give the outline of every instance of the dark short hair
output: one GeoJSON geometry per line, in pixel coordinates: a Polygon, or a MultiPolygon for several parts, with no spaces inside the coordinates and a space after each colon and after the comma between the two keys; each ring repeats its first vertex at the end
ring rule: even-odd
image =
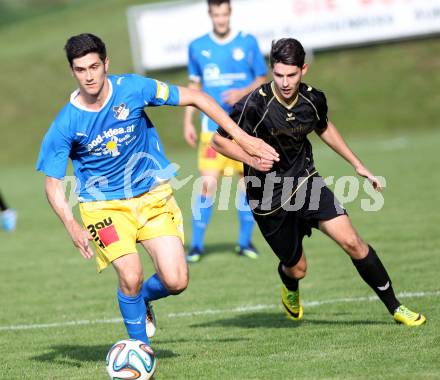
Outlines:
{"type": "Polygon", "coordinates": [[[68,39],[64,48],[68,60],[71,67],[73,66],[73,60],[84,56],[90,53],[97,53],[102,61],[104,62],[107,56],[106,52],[106,48],[104,42],[98,37],[92,34],[88,33],[85,33],[73,36],[68,39]]]}
{"type": "Polygon", "coordinates": [[[305,57],[306,53],[301,43],[297,40],[293,38],[284,38],[277,40],[273,40],[270,55],[270,64],[272,69],[276,63],[281,63],[285,64],[299,67],[303,67],[305,61],[305,57]]]}
{"type": "Polygon", "coordinates": [[[224,3],[227,3],[230,7],[230,0],[207,0],[208,6],[209,7],[214,6],[218,6],[224,3]]]}

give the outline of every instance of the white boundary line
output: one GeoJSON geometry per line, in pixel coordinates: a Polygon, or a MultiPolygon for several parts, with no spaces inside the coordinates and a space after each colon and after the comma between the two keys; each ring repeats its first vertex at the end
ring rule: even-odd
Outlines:
{"type": "MultiPolygon", "coordinates": [[[[122,318],[114,318],[110,319],[83,320],[60,322],[36,324],[24,324],[18,325],[0,326],[0,331],[11,331],[37,329],[53,328],[88,325],[103,324],[114,324],[122,322],[122,318]]],[[[236,313],[240,313],[273,309],[281,307],[277,304],[260,304],[256,305],[247,305],[229,309],[209,309],[197,311],[174,313],[167,314],[166,317],[171,318],[177,318],[197,316],[236,313]]],[[[324,300],[308,301],[304,301],[303,304],[306,307],[313,307],[331,304],[361,302],[367,302],[378,301],[377,296],[372,296],[368,297],[363,297],[343,298],[324,300]]],[[[440,296],[440,289],[439,291],[421,292],[402,292],[396,295],[399,298],[420,298],[433,296],[435,297],[440,296]]]]}

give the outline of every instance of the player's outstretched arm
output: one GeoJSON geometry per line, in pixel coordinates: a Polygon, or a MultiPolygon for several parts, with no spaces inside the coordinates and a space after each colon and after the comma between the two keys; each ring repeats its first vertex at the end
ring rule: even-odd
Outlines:
{"type": "Polygon", "coordinates": [[[366,168],[362,162],[354,153],[348,146],[342,136],[339,132],[336,127],[332,122],[328,121],[327,128],[321,133],[319,135],[322,140],[337,153],[353,166],[357,173],[359,175],[368,179],[376,190],[381,191],[382,187],[378,179],[366,168]]]}
{"type": "Polygon", "coordinates": [[[234,160],[243,162],[257,170],[262,172],[266,172],[270,170],[273,165],[273,161],[258,157],[252,156],[247,153],[238,145],[233,141],[222,136],[215,132],[212,139],[211,144],[214,149],[220,153],[234,160]]]}
{"type": "Polygon", "coordinates": [[[66,199],[62,185],[62,181],[55,178],[46,176],[45,183],[45,188],[48,201],[54,211],[61,220],[72,239],[74,245],[79,248],[80,252],[84,258],[89,259],[93,257],[93,252],[89,245],[89,241],[93,239],[89,232],[82,227],[75,219],[71,209],[66,199]]]}
{"type": "MultiPolygon", "coordinates": [[[[188,145],[195,149],[197,145],[197,132],[193,122],[193,118],[196,108],[192,106],[187,106],[185,110],[183,122],[183,130],[184,138],[188,145]]],[[[196,90],[200,90],[200,84],[196,82],[191,82],[188,84],[188,88],[196,90]]]]}
{"type": "Polygon", "coordinates": [[[275,149],[261,139],[250,136],[241,129],[236,124],[218,104],[208,95],[200,91],[183,87],[179,87],[179,105],[183,106],[187,106],[191,105],[196,107],[203,112],[225,130],[249,155],[258,157],[273,161],[279,161],[279,156],[275,149]]]}

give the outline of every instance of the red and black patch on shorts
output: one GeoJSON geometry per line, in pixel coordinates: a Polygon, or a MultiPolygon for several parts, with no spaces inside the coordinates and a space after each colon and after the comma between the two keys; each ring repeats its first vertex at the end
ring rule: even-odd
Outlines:
{"type": "Polygon", "coordinates": [[[106,227],[97,231],[99,237],[102,242],[105,246],[108,246],[113,243],[119,241],[119,237],[117,233],[116,229],[114,225],[113,225],[106,227]]]}
{"type": "Polygon", "coordinates": [[[120,240],[118,234],[110,216],[97,223],[88,225],[87,227],[92,236],[98,245],[102,248],[104,248],[120,240]]]}
{"type": "Polygon", "coordinates": [[[205,152],[204,157],[210,159],[215,159],[217,157],[217,153],[215,149],[211,146],[208,146],[205,150],[205,152]]]}

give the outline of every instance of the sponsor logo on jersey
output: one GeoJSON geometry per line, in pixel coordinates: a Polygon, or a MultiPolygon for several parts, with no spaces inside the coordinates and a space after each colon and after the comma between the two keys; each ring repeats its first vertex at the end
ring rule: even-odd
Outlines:
{"type": "Polygon", "coordinates": [[[133,134],[135,127],[134,123],[124,128],[115,128],[104,131],[100,134],[95,137],[91,142],[87,144],[87,149],[89,153],[96,156],[109,155],[115,157],[120,155],[119,148],[124,145],[128,145],[135,140],[137,136],[133,134]]]}
{"type": "Polygon", "coordinates": [[[127,118],[129,114],[129,109],[127,108],[126,107],[125,103],[121,103],[119,106],[115,106],[113,107],[114,115],[117,120],[120,120],[125,121],[127,118]]]}
{"type": "Polygon", "coordinates": [[[293,113],[289,113],[289,111],[287,114],[286,121],[291,121],[295,120],[295,115],[293,113]]]}
{"type": "Polygon", "coordinates": [[[202,50],[201,53],[201,55],[209,59],[211,56],[211,51],[209,50],[202,50]]]}
{"type": "Polygon", "coordinates": [[[113,136],[106,144],[105,146],[107,151],[113,156],[111,157],[115,157],[121,154],[118,149],[118,140],[119,139],[115,136],[113,136]]]}
{"type": "Polygon", "coordinates": [[[206,65],[203,71],[203,80],[205,84],[209,87],[216,87],[231,86],[237,81],[241,81],[246,80],[247,76],[246,72],[228,73],[222,73],[218,65],[211,63],[206,65]]]}
{"type": "Polygon", "coordinates": [[[215,64],[208,64],[204,69],[203,73],[203,77],[205,81],[214,81],[219,80],[220,76],[220,68],[215,64]]]}
{"type": "Polygon", "coordinates": [[[239,61],[243,60],[245,58],[245,54],[243,50],[240,48],[235,48],[233,51],[232,55],[234,60],[239,61]]]}

